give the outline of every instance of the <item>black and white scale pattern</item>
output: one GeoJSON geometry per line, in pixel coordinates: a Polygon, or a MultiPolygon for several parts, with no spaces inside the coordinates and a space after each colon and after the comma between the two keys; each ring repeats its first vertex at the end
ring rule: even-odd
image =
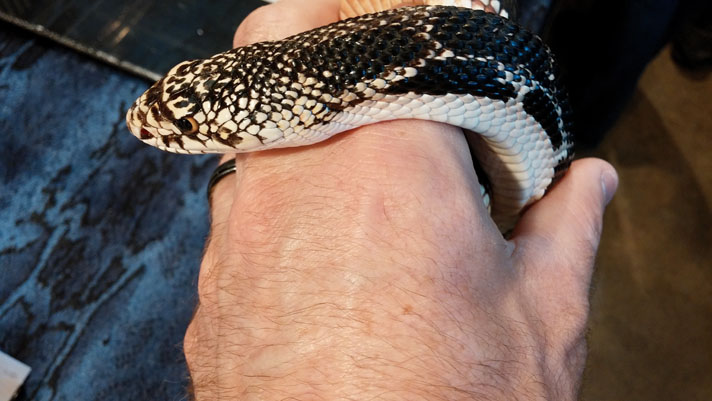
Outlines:
{"type": "Polygon", "coordinates": [[[491,183],[493,200],[492,216],[501,228],[511,226],[522,208],[542,196],[555,178],[566,170],[573,157],[570,109],[566,94],[558,80],[552,54],[539,38],[505,18],[473,9],[439,6],[419,6],[399,8],[349,19],[278,41],[265,42],[231,50],[204,60],[186,61],[176,66],[137,100],[127,115],[129,129],[143,141],[164,150],[180,153],[229,153],[309,145],[358,126],[395,119],[413,118],[444,122],[478,134],[470,136],[475,154],[491,183]]]}

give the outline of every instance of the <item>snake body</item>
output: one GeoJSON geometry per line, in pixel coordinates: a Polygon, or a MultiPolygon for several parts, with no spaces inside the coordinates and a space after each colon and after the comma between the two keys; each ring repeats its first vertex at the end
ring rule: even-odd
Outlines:
{"type": "Polygon", "coordinates": [[[500,16],[473,9],[442,6],[421,6],[399,8],[352,18],[281,40],[259,43],[221,53],[204,60],[190,60],[177,65],[137,100],[126,116],[131,132],[145,142],[163,150],[179,153],[230,153],[309,145],[355,127],[395,119],[422,119],[452,124],[479,135],[468,135],[478,163],[491,185],[492,215],[502,230],[510,229],[521,209],[543,196],[549,185],[567,169],[573,157],[570,109],[565,91],[557,77],[553,56],[538,37],[500,16]]]}

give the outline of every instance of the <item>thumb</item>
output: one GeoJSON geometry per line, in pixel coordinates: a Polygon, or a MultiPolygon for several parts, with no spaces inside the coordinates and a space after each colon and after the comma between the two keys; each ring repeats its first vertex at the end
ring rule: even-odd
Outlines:
{"type": "Polygon", "coordinates": [[[617,173],[610,164],[602,160],[590,158],[574,162],[564,178],[540,201],[535,204],[523,215],[513,233],[512,240],[516,245],[516,256],[526,261],[525,265],[537,268],[536,276],[543,275],[555,282],[560,281],[568,275],[572,282],[583,286],[582,290],[587,291],[592,273],[592,269],[602,230],[602,219],[605,208],[615,193],[618,183],[617,173]]]}

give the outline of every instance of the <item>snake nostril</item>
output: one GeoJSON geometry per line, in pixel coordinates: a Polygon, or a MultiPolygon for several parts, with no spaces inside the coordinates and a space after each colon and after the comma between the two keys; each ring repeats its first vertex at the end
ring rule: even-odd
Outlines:
{"type": "Polygon", "coordinates": [[[140,132],[140,138],[144,140],[153,138],[153,135],[148,131],[144,128],[142,128],[140,132]]]}

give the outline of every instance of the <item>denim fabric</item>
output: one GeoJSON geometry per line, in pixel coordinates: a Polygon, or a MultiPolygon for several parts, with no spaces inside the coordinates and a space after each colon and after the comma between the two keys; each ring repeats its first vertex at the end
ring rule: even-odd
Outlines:
{"type": "Polygon", "coordinates": [[[142,144],[126,131],[124,116],[129,105],[149,84],[42,40],[37,40],[6,25],[0,25],[0,349],[33,368],[18,400],[175,400],[184,399],[187,373],[180,345],[196,301],[196,278],[208,224],[205,185],[217,159],[167,154],[142,144]]]}

